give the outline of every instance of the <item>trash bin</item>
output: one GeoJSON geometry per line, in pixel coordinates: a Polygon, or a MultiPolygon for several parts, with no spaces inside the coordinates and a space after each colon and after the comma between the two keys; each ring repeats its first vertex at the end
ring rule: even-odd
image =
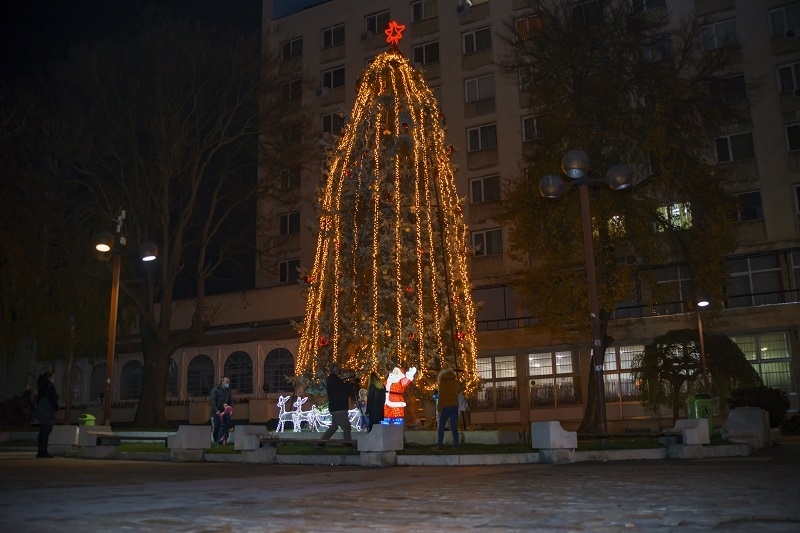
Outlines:
{"type": "Polygon", "coordinates": [[[89,426],[93,426],[95,425],[96,417],[92,415],[88,414],[81,414],[78,419],[78,424],[81,425],[89,426]]]}
{"type": "Polygon", "coordinates": [[[687,416],[691,419],[707,419],[709,430],[709,437],[713,436],[713,431],[714,427],[713,422],[714,403],[712,398],[709,394],[699,393],[690,397],[687,402],[687,416]]]}

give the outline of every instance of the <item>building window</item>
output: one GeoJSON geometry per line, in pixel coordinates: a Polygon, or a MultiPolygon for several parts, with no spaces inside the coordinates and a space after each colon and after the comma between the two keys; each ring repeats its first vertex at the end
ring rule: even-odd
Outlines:
{"type": "Polygon", "coordinates": [[[475,249],[475,256],[479,257],[499,254],[503,254],[503,240],[501,227],[489,230],[472,232],[472,242],[475,249]]]}
{"type": "Polygon", "coordinates": [[[236,351],[229,356],[226,361],[224,367],[224,375],[230,378],[231,386],[232,391],[242,394],[253,394],[253,367],[252,360],[249,354],[243,351],[236,351]]]}
{"type": "Polygon", "coordinates": [[[291,167],[280,170],[280,186],[282,190],[290,190],[299,188],[301,183],[301,171],[300,167],[291,167]]]}
{"type": "Polygon", "coordinates": [[[786,137],[789,151],[796,151],[800,150],[800,124],[796,123],[794,124],[790,124],[785,126],[786,133],[786,137]]]}
{"type": "Polygon", "coordinates": [[[367,32],[371,32],[373,35],[381,33],[388,27],[390,17],[389,10],[384,11],[365,16],[366,30],[367,32]]]}
{"type": "Polygon", "coordinates": [[[470,180],[471,204],[495,201],[501,200],[500,179],[499,175],[492,175],[470,180]]]}
{"type": "Polygon", "coordinates": [[[167,380],[167,397],[178,397],[178,373],[179,371],[177,363],[174,359],[170,358],[168,367],[167,380]]]}
{"type": "Polygon", "coordinates": [[[422,0],[422,1],[411,2],[412,16],[412,22],[417,22],[436,17],[438,14],[437,0],[422,0]]]}
{"type": "Polygon", "coordinates": [[[591,25],[598,24],[603,22],[603,6],[601,0],[594,0],[580,3],[572,8],[572,21],[576,26],[585,25],[591,25]]]}
{"type": "Polygon", "coordinates": [[[294,79],[282,84],[281,88],[281,92],[282,100],[287,101],[294,100],[300,98],[302,93],[302,84],[301,79],[294,79]]]}
{"type": "Polygon", "coordinates": [[[299,210],[294,212],[279,214],[279,235],[289,235],[298,234],[300,230],[300,214],[299,210]]]}
{"type": "Polygon", "coordinates": [[[657,297],[657,301],[653,306],[653,311],[659,315],[673,314],[683,312],[684,310],[684,302],[694,297],[694,284],[685,267],[680,265],[673,265],[655,269],[655,276],[657,297]]]}
{"type": "Polygon", "coordinates": [[[344,44],[345,34],[345,28],[344,24],[341,24],[329,27],[322,30],[322,40],[324,49],[338,46],[344,44]]]}
{"type": "Polygon", "coordinates": [[[800,97],[800,75],[800,62],[779,66],[777,71],[778,77],[779,91],[783,94],[790,94],[793,96],[800,97]]]}
{"type": "Polygon", "coordinates": [[[614,346],[606,350],[603,368],[605,388],[605,395],[606,401],[630,402],[639,400],[640,391],[633,377],[635,359],[644,352],[644,345],[614,346]]]}
{"type": "Polygon", "coordinates": [[[720,163],[730,162],[754,158],[755,156],[752,132],[746,132],[717,138],[715,141],[717,160],[720,163]]]}
{"type": "Polygon", "coordinates": [[[214,385],[214,366],[210,356],[201,354],[194,357],[189,363],[187,370],[187,395],[191,397],[205,396],[209,394],[214,385]]]}
{"type": "Polygon", "coordinates": [[[286,41],[281,44],[281,59],[284,61],[288,61],[295,58],[302,56],[303,48],[303,41],[302,37],[287,41],[286,41]]]}
{"type": "Polygon", "coordinates": [[[533,67],[523,67],[518,70],[518,78],[519,90],[522,92],[528,91],[532,88],[535,77],[535,71],[533,67]]]}
{"type": "Polygon", "coordinates": [[[300,262],[299,259],[289,259],[291,260],[279,261],[279,283],[283,284],[294,283],[299,277],[297,270],[300,266],[300,262]]]}
{"type": "Polygon", "coordinates": [[[655,63],[662,61],[672,56],[672,42],[669,35],[662,35],[654,38],[645,45],[642,50],[642,57],[646,62],[655,63]]]}
{"type": "Polygon", "coordinates": [[[646,11],[661,7],[665,7],[666,3],[666,0],[632,0],[632,8],[633,12],[637,13],[646,11]]]}
{"type": "Polygon", "coordinates": [[[495,97],[495,86],[493,74],[489,74],[465,80],[465,101],[466,103],[483,100],[495,97]]]}
{"type": "Polygon", "coordinates": [[[468,145],[468,151],[471,152],[497,147],[497,137],[496,124],[492,123],[473,128],[467,129],[468,145]]]}
{"type": "Polygon", "coordinates": [[[763,209],[762,207],[760,191],[749,191],[751,192],[740,193],[736,195],[738,200],[737,219],[739,221],[763,220],[763,209]]]}
{"type": "Polygon", "coordinates": [[[104,362],[93,366],[90,379],[89,401],[97,401],[101,399],[101,394],[105,394],[106,374],[106,366],[104,362]]]}
{"type": "Polygon", "coordinates": [[[463,34],[463,46],[464,54],[470,54],[490,49],[491,47],[491,29],[487,27],[463,34]]]}
{"type": "Polygon", "coordinates": [[[800,34],[800,3],[787,6],[769,11],[769,16],[771,35],[775,37],[797,38],[800,34]]]}
{"type": "Polygon", "coordinates": [[[551,407],[561,405],[576,405],[581,404],[580,376],[577,361],[577,353],[568,350],[528,354],[528,370],[530,381],[530,407],[551,407]]]}
{"type": "MultiPolygon", "coordinates": [[[[83,401],[83,388],[84,390],[83,374],[81,370],[78,366],[74,365],[72,367],[72,399],[73,405],[77,405],[77,402],[83,401]]],[[[66,396],[68,389],[67,379],[68,377],[65,370],[63,378],[63,382],[61,390],[63,391],[62,397],[66,400],[66,396]]]]}
{"type": "Polygon", "coordinates": [[[785,331],[755,335],[730,336],[731,340],[737,344],[758,373],[765,386],[781,390],[789,394],[796,393],[791,373],[792,358],[789,348],[788,335],[785,331]]]}
{"type": "Polygon", "coordinates": [[[322,116],[322,131],[325,133],[335,134],[339,134],[342,130],[344,126],[345,119],[341,114],[337,112],[338,113],[330,113],[322,116]]]}
{"type": "Polygon", "coordinates": [[[482,388],[471,401],[472,408],[479,410],[490,410],[506,408],[519,408],[519,401],[517,385],[516,356],[491,356],[489,357],[479,357],[477,361],[477,370],[482,382],[482,388]]]}
{"type": "Polygon", "coordinates": [[[521,41],[532,38],[539,34],[543,28],[543,24],[544,18],[540,15],[530,15],[517,19],[515,22],[516,38],[521,41]]]}
{"type": "Polygon", "coordinates": [[[725,77],[721,79],[715,80],[710,83],[709,90],[710,96],[715,100],[722,103],[734,103],[746,101],[747,97],[746,87],[744,75],[738,73],[737,75],[725,77]]]}
{"type": "Polygon", "coordinates": [[[725,21],[707,25],[702,28],[701,33],[702,47],[704,51],[710,51],[733,45],[739,44],[739,38],[735,19],[725,21]]]}
{"type": "Polygon", "coordinates": [[[345,66],[340,66],[323,72],[322,77],[323,81],[322,86],[329,89],[333,89],[344,85],[345,79],[345,66]]]}
{"type": "MultiPolygon", "coordinates": [[[[795,192],[796,208],[796,213],[800,215],[800,185],[795,185],[794,188],[795,192]]],[[[800,286],[797,287],[800,288],[800,286]]]]}
{"type": "MultiPolygon", "coordinates": [[[[794,289],[795,289],[793,301],[797,301],[800,294],[800,251],[793,251],[790,256],[792,264],[792,273],[794,284],[794,289]]],[[[798,196],[798,202],[800,205],[800,190],[796,189],[798,196]]]]}
{"type": "Polygon", "coordinates": [[[438,41],[416,46],[412,49],[412,55],[414,63],[425,65],[439,61],[439,45],[438,41]]]}
{"type": "Polygon", "coordinates": [[[734,308],[781,303],[782,299],[782,285],[780,261],[778,255],[766,255],[726,260],[726,266],[729,274],[726,285],[726,297],[727,307],[734,308]]]}
{"type": "Polygon", "coordinates": [[[121,372],[120,383],[120,387],[119,400],[138,400],[141,395],[141,387],[142,383],[143,367],[141,362],[137,360],[131,360],[124,365],[121,372]]]}
{"type": "Polygon", "coordinates": [[[294,393],[294,385],[286,380],[295,376],[294,367],[295,363],[292,355],[286,348],[278,348],[270,351],[266,356],[264,363],[264,378],[263,383],[267,393],[287,392],[294,393]]]}
{"type": "MultiPolygon", "coordinates": [[[[674,229],[689,229],[692,225],[692,220],[691,205],[688,203],[676,203],[669,206],[662,206],[657,209],[659,215],[666,225],[674,229]]],[[[664,227],[660,226],[656,229],[659,231],[665,231],[664,227]]]]}
{"type": "Polygon", "coordinates": [[[282,129],[281,134],[281,139],[284,144],[289,144],[301,141],[302,133],[302,124],[298,122],[289,125],[282,129]]]}
{"type": "Polygon", "coordinates": [[[541,125],[539,119],[535,116],[522,117],[522,140],[525,142],[536,140],[542,138],[541,125]]]}

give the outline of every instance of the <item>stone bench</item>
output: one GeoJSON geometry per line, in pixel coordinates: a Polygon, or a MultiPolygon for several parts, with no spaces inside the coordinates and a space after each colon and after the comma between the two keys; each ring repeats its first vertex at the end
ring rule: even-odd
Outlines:
{"type": "Polygon", "coordinates": [[[676,458],[701,458],[705,455],[701,446],[710,444],[710,440],[708,420],[703,418],[697,419],[682,419],[676,420],[673,428],[668,428],[663,430],[659,442],[666,446],[667,457],[676,458]]]}
{"type": "Polygon", "coordinates": [[[404,448],[404,429],[402,425],[388,425],[381,424],[374,425],[371,431],[367,433],[361,433],[358,435],[357,448],[360,454],[362,466],[393,466],[397,465],[396,452],[404,448]]]}
{"type": "Polygon", "coordinates": [[[54,425],[48,441],[48,453],[52,455],[65,455],[67,451],[78,445],[78,426],[70,425],[54,425]]]}
{"type": "Polygon", "coordinates": [[[175,461],[202,461],[205,448],[211,447],[211,429],[209,425],[180,425],[177,432],[168,436],[167,441],[171,459],[175,461]]]}
{"type": "Polygon", "coordinates": [[[771,443],[773,439],[769,424],[769,415],[765,410],[755,407],[739,407],[730,411],[722,429],[722,435],[725,439],[735,443],[747,444],[753,449],[760,449],[771,443]]]}
{"type": "Polygon", "coordinates": [[[234,430],[234,449],[241,452],[242,462],[249,463],[276,463],[276,449],[272,446],[262,446],[262,441],[270,436],[271,432],[263,425],[237,425],[234,430]]]}
{"type": "Polygon", "coordinates": [[[540,461],[549,463],[568,462],[572,462],[574,453],[577,448],[577,432],[567,431],[563,429],[558,421],[531,422],[531,448],[539,450],[540,461]]]}

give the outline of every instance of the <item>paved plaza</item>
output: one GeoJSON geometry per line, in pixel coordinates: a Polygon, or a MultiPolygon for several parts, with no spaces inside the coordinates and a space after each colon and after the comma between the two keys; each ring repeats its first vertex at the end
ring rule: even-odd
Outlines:
{"type": "Polygon", "coordinates": [[[367,468],[346,466],[304,466],[228,463],[185,463],[58,458],[38,461],[31,452],[0,452],[0,514],[3,518],[2,533],[119,531],[150,532],[464,531],[469,530],[494,531],[743,531],[800,532],[800,441],[760,450],[750,457],[685,460],[658,460],[488,466],[367,468]]]}

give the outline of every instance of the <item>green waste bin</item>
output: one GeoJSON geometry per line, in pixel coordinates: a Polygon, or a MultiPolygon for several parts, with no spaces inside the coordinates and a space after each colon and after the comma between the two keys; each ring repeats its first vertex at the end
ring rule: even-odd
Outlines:
{"type": "Polygon", "coordinates": [[[95,425],[96,417],[92,415],[88,414],[81,414],[78,419],[78,424],[81,425],[89,426],[93,426],[95,425]]]}
{"type": "Polygon", "coordinates": [[[714,405],[712,397],[708,394],[703,393],[699,393],[690,397],[687,402],[687,416],[691,419],[707,419],[709,430],[709,437],[712,436],[714,427],[713,424],[713,419],[714,405]]]}

